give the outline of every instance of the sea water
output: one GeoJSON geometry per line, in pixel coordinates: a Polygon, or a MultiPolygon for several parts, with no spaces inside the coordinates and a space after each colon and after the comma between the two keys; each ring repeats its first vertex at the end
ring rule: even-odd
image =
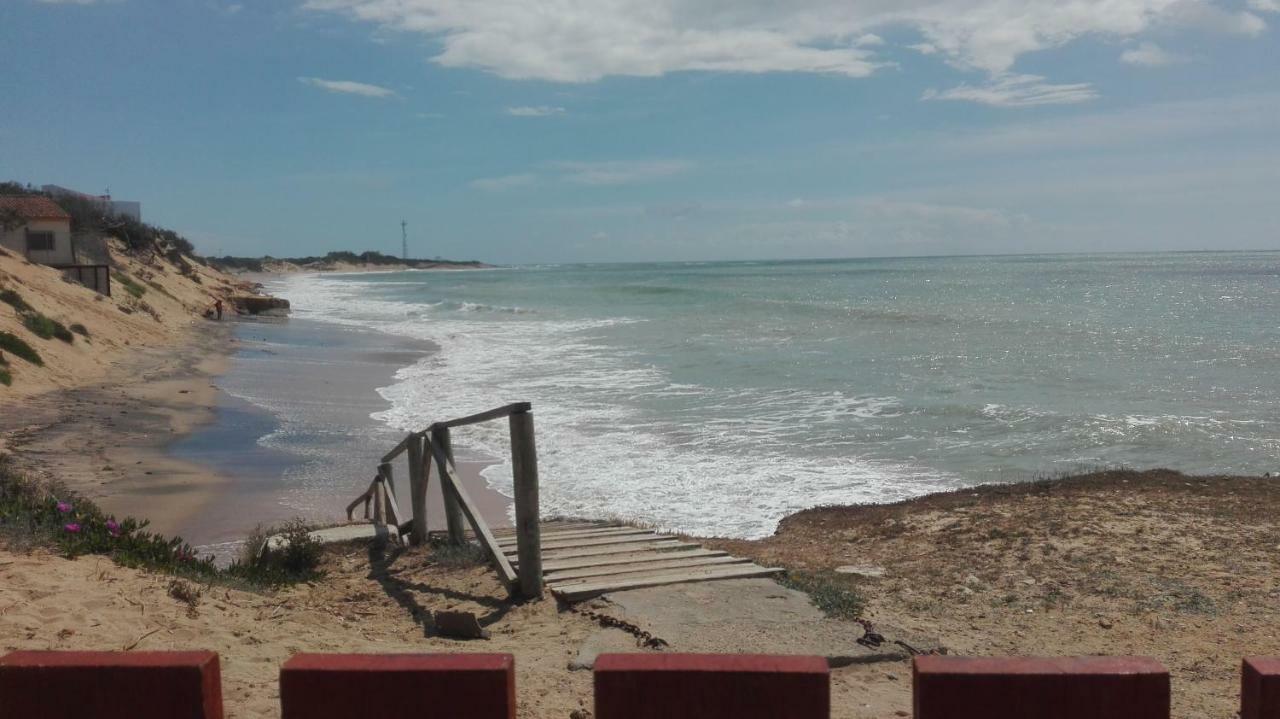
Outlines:
{"type": "MultiPolygon", "coordinates": [[[[1015,481],[1096,467],[1170,467],[1189,472],[1255,473],[1280,470],[1280,253],[1190,253],[537,266],[483,270],[292,276],[271,287],[292,302],[295,316],[432,341],[440,350],[400,369],[381,393],[391,406],[373,417],[399,431],[521,400],[534,403],[543,514],[632,519],[690,533],[756,537],[769,534],[786,514],[817,505],[889,501],[991,481],[1015,481]]],[[[471,456],[497,460],[485,475],[495,488],[510,495],[509,451],[503,422],[457,430],[454,442],[471,456]]]]}

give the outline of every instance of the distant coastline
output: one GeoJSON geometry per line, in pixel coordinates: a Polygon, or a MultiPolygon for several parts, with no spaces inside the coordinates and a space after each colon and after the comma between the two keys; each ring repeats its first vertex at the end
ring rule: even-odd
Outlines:
{"type": "Polygon", "coordinates": [[[400,271],[414,269],[449,270],[486,269],[495,267],[476,260],[460,261],[444,259],[423,259],[401,258],[373,251],[358,253],[347,251],[334,251],[322,256],[312,256],[288,258],[278,258],[270,256],[256,257],[240,257],[230,256],[205,258],[210,265],[228,274],[286,274],[320,272],[339,272],[400,271]]]}

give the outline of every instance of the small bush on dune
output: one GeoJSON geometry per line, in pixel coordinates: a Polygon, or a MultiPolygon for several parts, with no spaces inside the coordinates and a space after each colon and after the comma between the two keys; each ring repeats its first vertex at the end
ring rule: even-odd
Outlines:
{"type": "Polygon", "coordinates": [[[113,274],[112,278],[124,287],[127,292],[136,299],[140,299],[146,292],[147,288],[137,282],[137,281],[121,272],[118,271],[113,274]]]}
{"type": "Polygon", "coordinates": [[[79,334],[85,338],[89,338],[90,334],[85,325],[78,323],[70,325],[69,329],[73,332],[79,334]]]}
{"type": "Polygon", "coordinates": [[[258,526],[245,542],[241,558],[227,570],[230,575],[260,585],[279,585],[313,580],[323,575],[319,568],[323,554],[323,544],[310,535],[310,527],[300,519],[293,519],[277,530],[258,526]],[[276,549],[266,548],[268,538],[275,534],[282,534],[284,545],[276,549]]]}
{"type": "Polygon", "coordinates": [[[10,370],[4,367],[0,367],[0,385],[8,386],[12,386],[12,375],[10,370]]]}
{"type": "Polygon", "coordinates": [[[32,307],[26,303],[19,293],[11,289],[0,290],[0,302],[4,302],[10,305],[18,312],[26,312],[33,311],[32,307]]]}
{"type": "Polygon", "coordinates": [[[43,339],[55,338],[69,344],[74,341],[74,335],[61,323],[35,311],[22,314],[24,324],[30,331],[43,339]]]}
{"type": "Polygon", "coordinates": [[[38,352],[22,339],[8,332],[0,331],[0,350],[7,351],[17,357],[37,366],[43,366],[43,361],[38,352]]]}

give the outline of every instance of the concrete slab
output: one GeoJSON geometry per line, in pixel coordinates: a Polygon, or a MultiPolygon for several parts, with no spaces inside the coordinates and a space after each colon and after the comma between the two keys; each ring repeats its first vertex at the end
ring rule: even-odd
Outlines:
{"type": "MultiPolygon", "coordinates": [[[[879,648],[869,648],[855,642],[865,633],[859,624],[826,617],[804,593],[781,586],[771,579],[730,579],[711,582],[657,587],[608,593],[597,600],[596,610],[638,625],[669,644],[668,651],[702,653],[756,653],[824,656],[832,668],[851,664],[905,660],[912,652],[894,641],[900,640],[920,651],[936,650],[938,642],[907,634],[897,628],[876,624],[874,629],[887,640],[879,648]]],[[[584,665],[598,645],[616,642],[617,638],[589,637],[574,662],[584,665]]]]}
{"type": "MultiPolygon", "coordinates": [[[[394,542],[399,542],[399,534],[397,528],[393,526],[377,526],[370,523],[357,523],[310,531],[309,536],[324,544],[363,540],[376,540],[394,542]]],[[[287,539],[282,535],[274,535],[268,538],[264,546],[264,552],[277,551],[287,546],[287,539]]]]}

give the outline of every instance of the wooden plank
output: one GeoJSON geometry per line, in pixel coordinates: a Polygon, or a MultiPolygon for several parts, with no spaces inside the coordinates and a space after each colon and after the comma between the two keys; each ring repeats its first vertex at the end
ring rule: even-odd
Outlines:
{"type": "MultiPolygon", "coordinates": [[[[561,541],[569,539],[585,539],[644,534],[656,534],[651,530],[628,528],[611,528],[595,530],[577,530],[562,532],[542,532],[541,537],[544,547],[550,541],[561,541]]],[[[504,537],[498,536],[499,544],[506,546],[514,546],[516,542],[514,537],[504,537]]]]}
{"type": "Polygon", "coordinates": [[[610,547],[569,550],[563,550],[553,553],[544,553],[544,563],[550,559],[567,559],[579,557],[588,557],[612,555],[645,551],[655,551],[680,550],[697,548],[701,545],[693,543],[684,543],[674,540],[665,540],[660,542],[654,542],[650,544],[623,545],[610,547]]]}
{"type": "Polygon", "coordinates": [[[558,572],[586,568],[633,564],[656,561],[669,561],[676,557],[699,557],[730,556],[727,552],[699,548],[675,552],[665,551],[647,551],[628,554],[544,561],[544,574],[550,582],[556,577],[558,572]]]}
{"type": "Polygon", "coordinates": [[[380,479],[374,483],[372,499],[373,507],[373,523],[376,525],[382,525],[386,523],[385,518],[385,500],[386,486],[384,480],[380,479]]]}
{"type": "Polygon", "coordinates": [[[434,423],[428,427],[427,431],[457,427],[479,423],[508,416],[517,413],[531,411],[531,402],[519,402],[471,415],[441,422],[434,423]]]}
{"type": "MultiPolygon", "coordinates": [[[[610,537],[570,539],[557,542],[547,542],[543,544],[543,552],[550,552],[554,550],[573,549],[613,545],[618,544],[630,544],[654,541],[660,539],[674,539],[674,537],[667,537],[652,533],[636,535],[626,535],[610,537]]],[[[508,552],[515,548],[503,547],[508,552]]]]}
{"type": "Polygon", "coordinates": [[[385,493],[386,506],[389,524],[394,524],[397,528],[404,523],[404,519],[399,509],[395,494],[392,490],[385,493]]]}
{"type": "Polygon", "coordinates": [[[607,580],[596,583],[590,583],[552,591],[562,600],[574,602],[594,597],[608,592],[704,581],[739,578],[766,577],[783,572],[783,568],[764,568],[753,564],[746,567],[734,565],[724,568],[709,568],[701,570],[689,570],[684,572],[629,579],[624,576],[611,581],[607,580]]]}
{"type": "Polygon", "coordinates": [[[542,548],[540,535],[539,484],[534,422],[533,414],[527,410],[509,415],[509,421],[514,493],[514,508],[521,593],[525,599],[539,598],[543,592],[542,561],[542,548]]]}
{"type": "MultiPolygon", "coordinates": [[[[585,530],[588,529],[600,529],[618,526],[604,523],[580,522],[543,522],[541,525],[543,531],[565,531],[577,529],[585,530]]],[[[502,527],[494,530],[496,535],[506,538],[515,536],[515,527],[502,527]]]]}
{"type": "Polygon", "coordinates": [[[632,575],[648,572],[668,572],[672,570],[705,566],[748,563],[750,560],[729,555],[710,557],[698,557],[674,559],[599,567],[591,567],[548,574],[546,578],[547,585],[553,588],[591,581],[599,577],[622,575],[632,575]]]}
{"type": "Polygon", "coordinates": [[[441,478],[442,486],[450,487],[458,499],[460,508],[483,546],[489,553],[498,570],[501,577],[509,590],[514,589],[518,580],[518,576],[487,527],[462,485],[456,478],[456,469],[453,464],[443,453],[442,449],[429,441],[425,441],[441,469],[441,478]]]}

